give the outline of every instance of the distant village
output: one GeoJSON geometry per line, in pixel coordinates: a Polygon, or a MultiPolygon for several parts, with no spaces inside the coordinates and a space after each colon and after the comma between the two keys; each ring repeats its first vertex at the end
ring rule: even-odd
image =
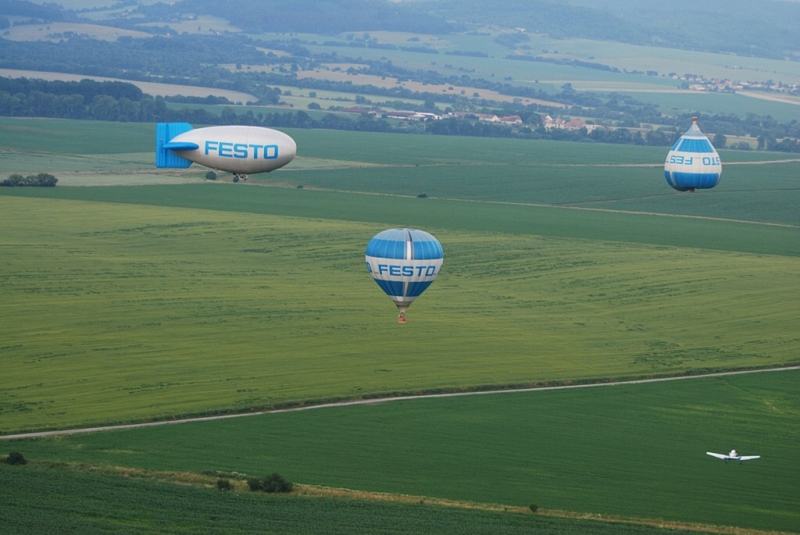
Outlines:
{"type": "Polygon", "coordinates": [[[768,80],[766,81],[740,81],[728,79],[706,78],[700,75],[690,74],[678,75],[673,72],[668,75],[671,79],[682,82],[679,87],[693,91],[708,92],[721,92],[734,93],[740,91],[757,91],[775,93],[780,93],[789,95],[800,96],[800,83],[786,83],[779,81],[768,80]]]}
{"type": "MultiPolygon", "coordinates": [[[[403,110],[386,110],[356,106],[342,109],[340,111],[350,113],[366,115],[375,118],[379,118],[421,122],[436,121],[447,119],[465,119],[506,126],[518,126],[523,124],[523,119],[518,115],[499,115],[490,113],[462,112],[439,113],[403,110]]],[[[580,117],[566,118],[546,114],[542,116],[541,125],[547,130],[560,130],[577,131],[585,128],[588,133],[603,126],[598,124],[588,123],[580,117]]]]}

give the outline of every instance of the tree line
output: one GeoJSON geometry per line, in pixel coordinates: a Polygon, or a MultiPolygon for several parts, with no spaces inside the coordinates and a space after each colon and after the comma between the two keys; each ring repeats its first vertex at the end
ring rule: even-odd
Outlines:
{"type": "Polygon", "coordinates": [[[58,181],[56,177],[47,173],[38,173],[40,174],[24,176],[20,174],[13,174],[0,182],[0,187],[55,187],[58,181]]]}
{"type": "MultiPolygon", "coordinates": [[[[238,124],[260,126],[328,129],[493,137],[511,137],[535,139],[551,139],[662,146],[670,145],[684,126],[690,122],[689,116],[680,116],[673,128],[643,132],[633,128],[561,130],[547,130],[542,126],[539,114],[531,107],[508,104],[499,113],[518,113],[524,120],[523,125],[511,126],[482,122],[473,117],[455,117],[437,121],[419,122],[393,122],[367,115],[346,116],[330,113],[316,119],[303,111],[269,112],[254,108],[223,108],[218,114],[205,108],[170,108],[166,99],[144,94],[133,85],[119,82],[55,82],[0,79],[0,115],[53,117],[131,122],[187,121],[196,124],[238,124]],[[25,89],[13,93],[8,89],[25,89]]],[[[800,142],[774,133],[800,136],[800,124],[794,121],[788,125],[780,125],[771,118],[750,118],[758,129],[759,148],[779,151],[800,152],[800,142]]],[[[725,116],[704,116],[704,127],[709,131],[719,131],[715,127],[740,123],[741,118],[725,116]]]]}

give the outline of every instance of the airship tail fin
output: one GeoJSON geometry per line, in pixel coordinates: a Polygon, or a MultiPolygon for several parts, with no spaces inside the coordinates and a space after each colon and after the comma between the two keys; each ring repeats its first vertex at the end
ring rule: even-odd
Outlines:
{"type": "Polygon", "coordinates": [[[191,123],[157,123],[156,128],[156,142],[155,151],[156,167],[161,168],[187,168],[193,163],[175,152],[175,146],[170,147],[170,141],[177,136],[192,129],[191,123]]]}

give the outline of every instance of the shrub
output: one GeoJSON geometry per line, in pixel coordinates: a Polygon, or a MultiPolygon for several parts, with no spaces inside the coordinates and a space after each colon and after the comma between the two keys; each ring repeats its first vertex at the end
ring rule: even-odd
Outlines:
{"type": "Polygon", "coordinates": [[[7,457],[5,461],[8,465],[23,465],[27,464],[27,460],[24,457],[22,453],[16,451],[12,451],[7,457]]]}
{"type": "Polygon", "coordinates": [[[217,178],[217,174],[213,171],[208,171],[205,175],[206,180],[216,180],[217,178]]]}
{"type": "Polygon", "coordinates": [[[304,189],[304,187],[301,183],[300,185],[298,185],[297,184],[296,189],[304,189]]]}
{"type": "Polygon", "coordinates": [[[425,193],[421,193],[417,195],[417,198],[426,198],[429,196],[425,193]]]}
{"type": "Polygon", "coordinates": [[[537,513],[538,511],[538,505],[534,504],[530,504],[529,507],[530,511],[533,513],[537,513]]]}
{"type": "Polygon", "coordinates": [[[231,482],[227,479],[223,479],[221,478],[217,480],[216,485],[218,490],[223,491],[229,491],[233,489],[231,482]]]}
{"type": "Polygon", "coordinates": [[[251,491],[261,491],[269,493],[290,493],[294,485],[278,473],[274,473],[262,479],[256,478],[248,479],[247,483],[251,491]]]}
{"type": "Polygon", "coordinates": [[[291,491],[293,487],[293,484],[285,479],[284,477],[277,473],[273,473],[263,481],[263,490],[270,493],[275,492],[285,493],[291,491]]]}

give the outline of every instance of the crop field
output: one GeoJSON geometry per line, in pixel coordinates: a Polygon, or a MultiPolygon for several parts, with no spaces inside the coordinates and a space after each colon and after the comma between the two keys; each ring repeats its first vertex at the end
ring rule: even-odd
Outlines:
{"type": "Polygon", "coordinates": [[[500,80],[507,76],[516,81],[537,80],[601,80],[639,82],[651,85],[656,79],[642,75],[625,74],[582,67],[542,62],[534,62],[491,57],[490,58],[448,55],[397,50],[333,47],[314,44],[304,44],[315,53],[326,53],[335,52],[339,55],[356,61],[363,60],[375,61],[383,57],[388,58],[395,64],[403,68],[412,69],[434,70],[448,74],[459,74],[468,73],[479,78],[496,78],[500,80]]]}
{"type": "MultiPolygon", "coordinates": [[[[734,61],[729,55],[581,39],[553,39],[543,35],[532,34],[525,54],[560,60],[581,60],[610,65],[624,71],[640,71],[657,70],[662,76],[607,71],[577,66],[506,59],[513,51],[494,42],[494,35],[453,35],[440,39],[432,39],[428,36],[390,32],[368,32],[378,42],[408,46],[426,45],[440,52],[432,53],[341,46],[334,47],[317,44],[330,40],[330,36],[307,34],[292,34],[291,38],[299,38],[317,52],[335,53],[350,59],[373,60],[387,58],[399,66],[411,69],[431,70],[457,75],[466,73],[485,79],[508,78],[518,84],[530,84],[544,91],[558,91],[562,85],[569,82],[578,90],[613,92],[627,92],[638,100],[659,105],[664,112],[731,113],[742,116],[749,114],[770,115],[783,122],[800,116],[798,108],[787,103],[761,101],[744,96],[718,93],[698,94],[673,94],[679,83],[663,75],[703,72],[710,77],[739,80],[781,80],[790,84],[800,80],[800,71],[795,62],[736,56],[734,61]],[[455,50],[488,52],[489,57],[475,57],[446,54],[455,50]]],[[[347,77],[346,73],[315,72],[311,75],[375,85],[393,84],[394,82],[362,76],[347,77]]],[[[416,90],[425,90],[424,86],[405,85],[416,90]]],[[[274,38],[280,34],[268,34],[267,38],[274,38]]],[[[349,43],[344,39],[340,39],[343,46],[349,43]]]]}
{"type": "Polygon", "coordinates": [[[150,38],[150,34],[144,32],[124,29],[108,26],[89,24],[57,22],[49,22],[45,24],[19,24],[0,32],[0,36],[11,41],[51,41],[58,42],[64,39],[64,34],[75,34],[102,41],[115,41],[122,37],[135,38],[150,38]]]}
{"type": "MultiPolygon", "coordinates": [[[[785,154],[723,151],[724,180],[713,192],[673,194],[663,182],[659,165],[667,148],[289,129],[301,153],[287,169],[237,185],[223,183],[162,184],[169,181],[201,181],[206,169],[152,170],[153,125],[0,118],[0,174],[50,172],[64,179],[57,188],[0,188],[0,251],[5,273],[0,299],[4,327],[0,342],[0,433],[265,408],[291,403],[390,394],[647,376],[797,363],[800,335],[800,231],[797,163],[785,154]],[[365,273],[362,254],[369,238],[384,228],[405,225],[423,227],[441,239],[447,256],[441,277],[411,309],[409,325],[396,326],[394,307],[365,273]]],[[[47,461],[132,466],[155,470],[265,472],[276,470],[301,483],[520,506],[770,529],[798,530],[797,371],[647,385],[433,400],[286,414],[49,440],[14,442],[35,463],[24,469],[31,486],[8,518],[32,529],[51,521],[148,530],[152,525],[210,521],[201,513],[176,516],[196,506],[243,532],[262,517],[248,512],[270,502],[270,520],[313,533],[318,519],[339,530],[387,531],[406,515],[414,531],[461,532],[467,523],[479,532],[524,530],[549,520],[528,514],[457,511],[407,504],[222,495],[212,490],[68,471],[35,464],[47,461]],[[756,465],[715,463],[702,452],[732,448],[765,455],[756,465]],[[41,488],[54,488],[41,516],[25,514],[41,488]],[[133,505],[94,515],[107,494],[133,505]],[[58,496],[69,492],[90,504],[85,517],[58,496]]],[[[555,533],[590,532],[588,526],[569,522],[541,526],[555,533]]],[[[18,482],[19,473],[0,467],[0,481],[18,482]]]]}
{"type": "Polygon", "coordinates": [[[298,79],[311,79],[350,83],[357,86],[372,86],[384,88],[402,88],[417,92],[426,92],[438,95],[460,95],[489,100],[493,102],[517,102],[523,105],[540,105],[555,108],[568,108],[565,104],[555,101],[546,100],[508,95],[482,88],[443,83],[444,84],[432,84],[383,76],[335,71],[324,69],[298,71],[297,75],[298,79]]]}
{"type": "MultiPolygon", "coordinates": [[[[523,208],[488,206],[484,215],[466,203],[432,205],[418,199],[394,200],[360,196],[343,203],[348,196],[292,190],[206,186],[56,188],[40,194],[72,194],[89,199],[104,193],[135,203],[205,198],[217,211],[105,203],[0,196],[6,271],[14,274],[3,288],[2,308],[5,318],[2,430],[39,428],[269,405],[292,400],[360,395],[364,393],[673,372],[689,369],[782,363],[796,359],[799,303],[786,298],[800,289],[797,257],[779,256],[792,229],[686,220],[686,244],[702,227],[708,240],[753,238],[753,248],[775,247],[771,256],[616,241],[611,223],[589,239],[558,234],[585,234],[608,216],[591,212],[569,213],[544,207],[520,219],[523,208]],[[362,267],[363,246],[374,233],[390,225],[387,216],[425,223],[424,212],[439,212],[438,224],[423,224],[447,245],[446,273],[412,311],[412,328],[398,332],[390,303],[369,280],[362,267]],[[516,228],[479,229],[503,211],[516,228]],[[426,340],[424,351],[415,352],[395,339],[426,340]],[[226,211],[246,208],[245,201],[267,212],[258,215],[226,211]],[[580,215],[595,218],[570,227],[580,215]],[[420,218],[404,207],[416,203],[420,218]],[[375,211],[358,214],[359,204],[375,211]],[[285,216],[306,211],[306,218],[285,216]],[[29,221],[47,221],[46,228],[29,221]]],[[[632,228],[643,239],[662,224],[641,216],[639,226],[620,216],[620,233],[632,228]]]]}
{"type": "Polygon", "coordinates": [[[131,466],[158,470],[229,471],[252,474],[277,470],[296,482],[521,506],[533,503],[545,508],[781,530],[800,530],[800,455],[795,445],[800,437],[796,423],[800,413],[799,371],[651,384],[398,402],[387,404],[257,416],[247,418],[13,443],[31,459],[131,466]],[[705,450],[724,451],[733,446],[744,452],[756,451],[764,457],[755,463],[728,464],[706,457],[705,450]]]}
{"type": "MultiPolygon", "coordinates": [[[[40,466],[10,467],[0,464],[0,484],[15,491],[13,498],[0,501],[0,512],[6,529],[16,533],[40,532],[121,533],[271,533],[276,532],[293,535],[325,533],[346,534],[361,532],[378,534],[413,533],[494,534],[499,532],[517,534],[536,532],[546,534],[643,535],[665,532],[660,528],[563,519],[516,513],[458,509],[419,504],[381,503],[350,499],[244,493],[221,493],[215,489],[98,473],[48,465],[40,466]]],[[[689,531],[669,531],[679,535],[689,531]]]]}
{"type": "Polygon", "coordinates": [[[15,78],[28,78],[52,81],[79,81],[85,79],[89,79],[97,81],[121,81],[137,86],[144,93],[155,96],[188,96],[197,97],[216,96],[228,98],[231,102],[240,102],[244,103],[257,101],[256,97],[247,93],[237,91],[215,88],[174,84],[141,81],[80,74],[0,68],[0,76],[15,78]]]}
{"type": "MultiPolygon", "coordinates": [[[[258,183],[416,196],[420,194],[444,198],[556,205],[563,207],[618,209],[800,225],[800,215],[795,207],[800,204],[800,162],[785,153],[721,151],[725,167],[721,184],[711,192],[680,194],[666,186],[660,167],[667,147],[640,147],[620,145],[416,135],[339,132],[288,129],[301,146],[297,161],[267,178],[252,177],[258,183]],[[735,165],[731,162],[751,162],[766,161],[757,165],[735,165]]],[[[183,171],[152,169],[153,126],[148,124],[120,124],[86,121],[2,119],[0,131],[0,174],[48,171],[64,179],[65,185],[171,183],[202,180],[205,171],[198,167],[183,171]],[[80,128],[81,136],[74,136],[74,128],[80,128]]]]}
{"type": "Polygon", "coordinates": [[[239,32],[241,30],[223,18],[205,15],[200,15],[193,18],[175,21],[152,22],[148,23],[141,23],[137,26],[146,29],[154,27],[169,28],[180,34],[184,33],[197,34],[212,34],[216,32],[239,32]]]}
{"type": "Polygon", "coordinates": [[[769,115],[781,122],[789,122],[793,120],[800,120],[800,106],[792,103],[763,100],[749,96],[740,94],[708,93],[687,91],[678,93],[650,92],[627,92],[623,89],[621,93],[629,95],[639,101],[656,105],[665,113],[691,113],[730,114],[743,117],[750,113],[758,115],[769,115]]]}
{"type": "Polygon", "coordinates": [[[540,53],[557,57],[574,58],[614,66],[620,69],[644,71],[653,70],[665,75],[673,72],[679,74],[703,72],[709,78],[762,81],[771,80],[782,80],[788,82],[800,82],[800,68],[795,61],[739,56],[732,56],[728,54],[684,50],[680,49],[638,45],[616,42],[585,39],[555,39],[545,35],[530,34],[533,53],[540,53]]]}
{"type": "MultiPolygon", "coordinates": [[[[637,45],[619,42],[572,38],[554,38],[545,34],[527,33],[526,53],[546,57],[589,61],[615,67],[621,70],[642,71],[655,70],[665,75],[673,72],[679,74],[703,72],[706,76],[723,79],[800,81],[800,70],[795,62],[757,57],[736,56],[732,58],[729,54],[681,50],[676,48],[637,45]]],[[[502,32],[490,31],[483,35],[459,33],[436,37],[424,34],[381,31],[369,31],[369,35],[378,42],[403,46],[424,46],[435,49],[441,53],[456,51],[481,51],[496,59],[505,57],[513,51],[509,48],[499,44],[493,39],[502,32]]],[[[309,41],[330,41],[330,36],[301,34],[300,38],[309,41]]],[[[662,86],[675,84],[673,80],[651,77],[652,82],[662,86]]],[[[381,50],[386,55],[398,54],[403,51],[381,50]]],[[[346,39],[341,39],[342,44],[347,43],[346,39]]]]}

